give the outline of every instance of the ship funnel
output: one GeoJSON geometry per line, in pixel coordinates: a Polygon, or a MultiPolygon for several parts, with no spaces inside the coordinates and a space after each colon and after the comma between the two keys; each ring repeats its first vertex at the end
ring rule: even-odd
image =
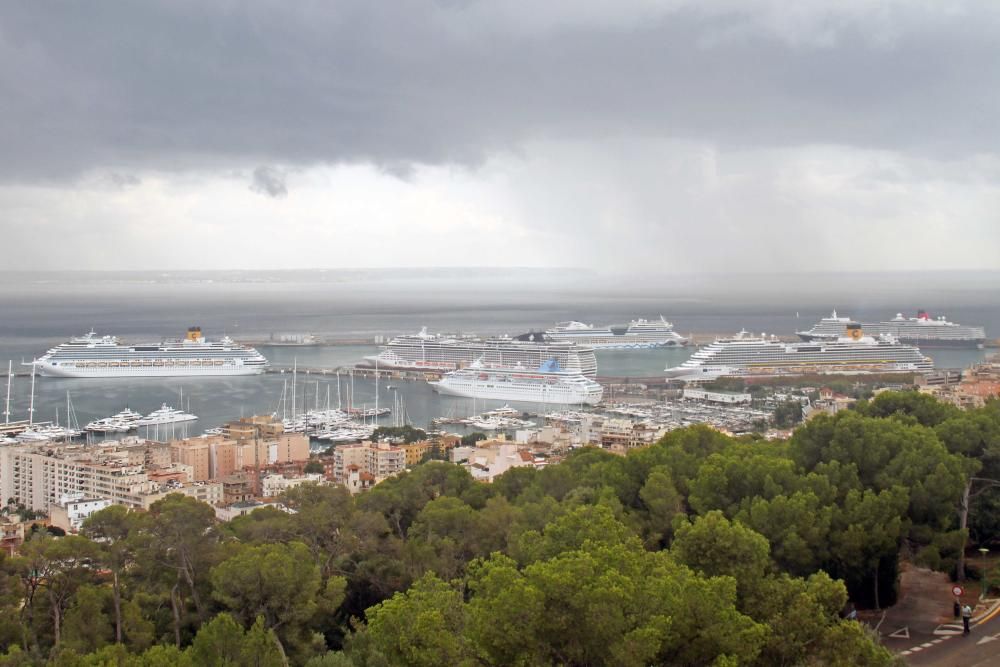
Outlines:
{"type": "Polygon", "coordinates": [[[856,323],[851,323],[846,326],[846,331],[847,337],[852,340],[856,341],[860,340],[863,336],[863,331],[861,325],[856,323]]]}
{"type": "Polygon", "coordinates": [[[198,342],[202,340],[202,335],[200,327],[194,326],[188,328],[186,336],[186,340],[193,342],[198,342]]]}

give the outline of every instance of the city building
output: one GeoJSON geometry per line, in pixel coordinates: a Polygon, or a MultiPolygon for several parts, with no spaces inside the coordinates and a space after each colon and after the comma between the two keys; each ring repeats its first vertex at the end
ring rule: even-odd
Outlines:
{"type": "Polygon", "coordinates": [[[288,477],[278,474],[271,474],[262,478],[261,483],[262,495],[265,497],[275,497],[287,490],[306,483],[321,484],[327,483],[322,474],[317,474],[313,473],[297,477],[288,477]]]}
{"type": "Polygon", "coordinates": [[[12,520],[5,518],[0,520],[0,551],[4,552],[7,556],[13,556],[24,542],[25,538],[25,523],[20,521],[12,520]]]}
{"type": "Polygon", "coordinates": [[[399,446],[382,443],[363,442],[358,444],[340,445],[334,449],[334,478],[337,483],[345,484],[348,478],[348,472],[351,467],[356,467],[359,473],[366,473],[372,476],[376,483],[397,474],[405,469],[405,453],[399,446]]]}
{"type": "Polygon", "coordinates": [[[534,467],[534,456],[528,451],[513,443],[501,441],[495,441],[491,444],[486,446],[464,446],[452,448],[451,461],[465,467],[477,481],[491,482],[498,476],[515,467],[534,467]]]}
{"type": "Polygon", "coordinates": [[[91,515],[111,505],[111,501],[105,498],[88,498],[81,493],[64,494],[57,503],[49,507],[50,524],[63,530],[67,533],[78,533],[84,522],[91,515]]]}

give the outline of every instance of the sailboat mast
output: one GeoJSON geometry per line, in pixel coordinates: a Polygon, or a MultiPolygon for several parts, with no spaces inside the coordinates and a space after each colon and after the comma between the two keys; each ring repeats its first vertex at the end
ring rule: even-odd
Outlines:
{"type": "Polygon", "coordinates": [[[32,364],[31,379],[31,392],[29,406],[29,427],[33,424],[34,405],[35,391],[34,393],[35,385],[35,371],[36,367],[34,363],[32,364]]]}
{"type": "Polygon", "coordinates": [[[293,361],[293,368],[292,391],[292,419],[294,420],[296,416],[297,402],[297,388],[296,384],[297,376],[297,357],[293,361]]]}
{"type": "Polygon", "coordinates": [[[378,364],[378,360],[376,355],[375,362],[375,416],[373,420],[377,419],[378,415],[379,395],[379,383],[378,364]]]}
{"type": "Polygon", "coordinates": [[[10,418],[11,385],[13,376],[12,369],[12,361],[9,360],[8,364],[7,385],[5,408],[4,414],[5,420],[5,424],[9,424],[10,418]]]}

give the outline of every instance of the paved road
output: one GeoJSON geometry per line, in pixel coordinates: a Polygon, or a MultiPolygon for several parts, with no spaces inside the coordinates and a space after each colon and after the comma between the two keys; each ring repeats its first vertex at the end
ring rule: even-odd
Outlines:
{"type": "Polygon", "coordinates": [[[896,631],[896,637],[883,636],[883,643],[904,657],[908,665],[928,667],[1000,667],[1000,607],[973,627],[969,636],[962,635],[961,623],[942,623],[929,633],[923,628],[916,632],[896,631]]]}

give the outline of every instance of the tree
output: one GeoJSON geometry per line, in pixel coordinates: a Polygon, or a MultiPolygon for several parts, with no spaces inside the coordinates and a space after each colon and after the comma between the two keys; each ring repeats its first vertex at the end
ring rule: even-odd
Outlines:
{"type": "Polygon", "coordinates": [[[404,664],[416,667],[437,667],[441,665],[468,665],[472,663],[463,634],[466,621],[466,613],[460,592],[430,573],[415,581],[407,592],[395,594],[392,598],[368,610],[368,632],[374,648],[384,655],[390,664],[404,664]]]}
{"type": "Polygon", "coordinates": [[[192,664],[201,667],[234,667],[240,664],[242,649],[245,637],[245,630],[227,613],[223,612],[214,617],[211,621],[202,625],[186,653],[192,664]]]}
{"type": "Polygon", "coordinates": [[[73,601],[66,612],[63,632],[65,645],[79,653],[90,653],[98,650],[113,640],[111,619],[104,613],[104,607],[109,597],[107,588],[90,585],[83,585],[77,591],[73,601]]]}
{"type": "Polygon", "coordinates": [[[303,467],[303,472],[306,474],[324,474],[325,470],[323,463],[317,460],[311,460],[303,467]]]}
{"type": "MultiPolygon", "coordinates": [[[[317,597],[321,582],[320,571],[306,546],[298,542],[287,544],[269,544],[244,548],[212,569],[211,576],[214,596],[247,626],[252,622],[261,622],[268,631],[283,632],[286,641],[312,617],[317,607],[317,597]]],[[[275,634],[279,649],[284,656],[284,644],[275,634]]]]}
{"type": "Polygon", "coordinates": [[[180,590],[183,583],[190,594],[199,619],[203,619],[207,611],[201,594],[207,574],[216,559],[217,534],[215,530],[215,516],[211,506],[188,496],[180,494],[171,494],[151,505],[149,515],[151,523],[149,533],[150,541],[147,547],[153,560],[175,573],[175,579],[170,591],[176,642],[180,646],[181,599],[180,590]]]}
{"type": "Polygon", "coordinates": [[[684,524],[677,531],[670,550],[678,561],[707,576],[730,576],[735,579],[742,595],[753,589],[770,568],[769,545],[766,538],[738,522],[729,522],[721,512],[716,510],[695,519],[693,523],[684,524]]]}
{"type": "Polygon", "coordinates": [[[132,512],[122,505],[113,505],[93,514],[85,520],[81,532],[100,545],[98,558],[103,566],[109,570],[112,576],[112,596],[115,630],[115,643],[122,643],[122,600],[121,587],[123,574],[135,561],[138,550],[138,533],[142,530],[145,519],[144,515],[132,512]]]}
{"type": "Polygon", "coordinates": [[[26,589],[30,591],[27,604],[33,604],[35,590],[45,590],[53,625],[53,644],[58,650],[61,640],[63,615],[78,588],[90,578],[92,571],[91,566],[96,556],[96,545],[85,537],[74,535],[58,538],[37,535],[22,545],[22,574],[26,589]]]}

